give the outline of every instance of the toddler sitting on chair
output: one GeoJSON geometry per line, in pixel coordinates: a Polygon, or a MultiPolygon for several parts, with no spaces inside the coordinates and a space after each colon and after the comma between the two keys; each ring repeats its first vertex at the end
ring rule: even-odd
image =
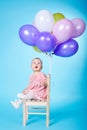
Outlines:
{"type": "Polygon", "coordinates": [[[47,78],[45,74],[41,72],[42,66],[43,68],[42,62],[40,58],[35,58],[32,60],[31,67],[33,71],[33,72],[30,77],[29,83],[26,89],[24,89],[22,93],[20,93],[16,96],[18,96],[18,99],[14,101],[11,101],[11,103],[16,109],[19,108],[23,101],[24,100],[28,99],[31,100],[31,99],[44,101],[45,99],[46,101],[47,95],[47,78]]]}

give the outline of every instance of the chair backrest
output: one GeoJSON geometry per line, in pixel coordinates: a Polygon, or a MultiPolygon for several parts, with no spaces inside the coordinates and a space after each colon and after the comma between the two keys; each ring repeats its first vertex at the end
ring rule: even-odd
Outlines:
{"type": "Polygon", "coordinates": [[[50,79],[51,77],[49,73],[47,76],[47,102],[51,103],[50,102],[50,79]]]}

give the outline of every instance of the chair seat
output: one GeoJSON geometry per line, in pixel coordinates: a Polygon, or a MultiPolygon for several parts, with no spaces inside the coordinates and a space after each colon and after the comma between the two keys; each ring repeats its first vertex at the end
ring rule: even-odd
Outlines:
{"type": "Polygon", "coordinates": [[[47,106],[47,100],[43,101],[33,100],[28,100],[25,102],[27,106],[47,106]]]}

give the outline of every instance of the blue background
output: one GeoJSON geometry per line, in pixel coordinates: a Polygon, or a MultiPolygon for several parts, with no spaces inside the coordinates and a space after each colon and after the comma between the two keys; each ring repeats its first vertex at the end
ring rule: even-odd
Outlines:
{"type": "MultiPolygon", "coordinates": [[[[77,18],[82,18],[85,22],[87,24],[86,0],[79,0],[81,1],[75,0],[30,0],[1,0],[0,3],[0,62],[0,118],[0,130],[21,130],[28,129],[33,130],[37,128],[43,130],[47,129],[45,125],[45,117],[41,116],[31,116],[27,126],[25,127],[22,126],[22,107],[18,110],[16,110],[11,106],[10,101],[16,98],[16,94],[21,91],[25,88],[28,82],[29,76],[32,71],[30,67],[31,62],[32,58],[36,57],[40,57],[43,61],[44,66],[43,70],[45,73],[49,73],[49,61],[48,57],[44,54],[36,52],[32,47],[26,45],[20,40],[19,35],[19,29],[22,25],[27,24],[32,24],[35,16],[37,12],[44,9],[48,10],[52,13],[60,12],[64,14],[66,18],[70,19],[77,18]]],[[[87,80],[87,28],[83,35],[75,39],[79,45],[79,50],[74,56],[66,58],[60,57],[53,55],[52,60],[51,86],[51,100],[50,125],[49,130],[57,129],[60,130],[86,130],[87,126],[86,124],[87,118],[87,80]]]]}

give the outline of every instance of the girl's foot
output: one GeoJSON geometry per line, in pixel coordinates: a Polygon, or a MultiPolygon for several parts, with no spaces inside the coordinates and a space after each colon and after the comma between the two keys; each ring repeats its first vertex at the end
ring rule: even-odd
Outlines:
{"type": "Polygon", "coordinates": [[[19,100],[15,101],[11,101],[11,103],[14,107],[14,108],[18,109],[20,106],[22,102],[19,100]]]}

